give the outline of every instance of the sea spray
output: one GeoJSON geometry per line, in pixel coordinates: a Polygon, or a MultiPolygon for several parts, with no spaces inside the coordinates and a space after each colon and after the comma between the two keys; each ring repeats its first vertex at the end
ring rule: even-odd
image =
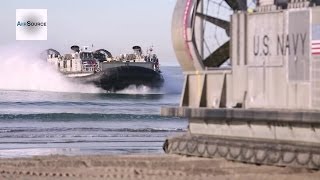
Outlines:
{"type": "Polygon", "coordinates": [[[153,89],[147,86],[141,85],[142,86],[131,85],[126,88],[122,90],[115,92],[118,94],[162,94],[161,90],[157,89],[153,89]]]}
{"type": "Polygon", "coordinates": [[[183,84],[184,80],[183,78],[181,69],[178,67],[171,67],[167,66],[166,68],[165,66],[161,68],[162,70],[162,74],[164,78],[164,82],[163,87],[159,88],[151,88],[147,86],[141,85],[142,86],[131,85],[128,87],[122,90],[115,92],[118,94],[181,94],[183,84]]]}
{"type": "Polygon", "coordinates": [[[72,82],[65,77],[61,74],[44,60],[40,58],[41,50],[37,50],[36,48],[24,47],[18,45],[13,46],[0,47],[0,60],[1,64],[0,77],[0,90],[16,90],[39,91],[62,92],[94,93],[99,93],[103,91],[92,85],[87,85],[79,84],[72,82]]]}

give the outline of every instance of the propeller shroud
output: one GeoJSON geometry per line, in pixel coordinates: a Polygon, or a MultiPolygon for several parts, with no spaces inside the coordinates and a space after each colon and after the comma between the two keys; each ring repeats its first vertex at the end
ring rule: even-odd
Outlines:
{"type": "Polygon", "coordinates": [[[203,70],[206,68],[215,68],[220,66],[230,58],[230,35],[231,29],[230,22],[230,18],[234,11],[243,10],[247,9],[246,0],[186,0],[184,1],[177,1],[173,17],[172,26],[172,36],[174,48],[178,59],[183,69],[187,71],[198,70],[203,70]]]}

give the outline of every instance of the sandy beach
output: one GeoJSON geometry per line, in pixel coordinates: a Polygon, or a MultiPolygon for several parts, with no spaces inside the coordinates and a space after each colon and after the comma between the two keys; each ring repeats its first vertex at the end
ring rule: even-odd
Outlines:
{"type": "Polygon", "coordinates": [[[259,166],[228,161],[219,158],[211,159],[166,155],[129,155],[127,156],[49,156],[27,158],[5,159],[0,159],[0,179],[21,179],[25,180],[32,179],[111,179],[144,179],[161,180],[165,179],[182,180],[188,180],[201,179],[205,180],[220,179],[239,179],[243,180],[252,179],[294,180],[311,179],[318,180],[320,177],[320,171],[316,171],[305,169],[301,169],[285,167],[259,166]]]}

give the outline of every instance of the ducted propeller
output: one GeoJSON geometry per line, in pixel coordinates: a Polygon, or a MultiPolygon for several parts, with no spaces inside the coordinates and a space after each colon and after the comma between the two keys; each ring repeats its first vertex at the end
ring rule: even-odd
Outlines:
{"type": "MultiPolygon", "coordinates": [[[[219,9],[209,9],[212,11],[218,11],[216,12],[208,12],[209,7],[208,9],[203,8],[202,12],[198,12],[200,8],[196,7],[195,9],[194,7],[195,14],[194,18],[198,17],[203,21],[210,23],[216,28],[219,28],[225,30],[227,36],[230,37],[230,22],[218,16],[220,14],[216,13],[219,12],[221,5],[222,6],[223,2],[225,2],[225,6],[229,6],[230,10],[234,11],[239,10],[244,10],[247,8],[246,1],[244,0],[206,0],[205,5],[206,3],[207,7],[211,4],[215,4],[219,9]],[[208,14],[211,13],[211,15],[208,14]]],[[[230,44],[229,40],[222,44],[213,51],[207,47],[207,51],[211,52],[206,57],[202,57],[203,62],[204,66],[209,67],[218,67],[220,66],[226,61],[230,58],[230,44]]],[[[200,0],[196,3],[198,7],[204,0],[200,0]]],[[[205,38],[202,40],[205,45],[202,46],[206,47],[207,41],[205,38]]],[[[205,33],[206,29],[204,28],[202,33],[205,33]]],[[[199,54],[201,54],[200,51],[199,54]]]]}
{"type": "Polygon", "coordinates": [[[172,29],[173,45],[178,59],[184,71],[189,71],[202,70],[208,67],[219,67],[230,58],[230,39],[231,29],[230,18],[234,11],[240,11],[248,9],[246,0],[179,0],[176,5],[172,22],[172,29]]]}

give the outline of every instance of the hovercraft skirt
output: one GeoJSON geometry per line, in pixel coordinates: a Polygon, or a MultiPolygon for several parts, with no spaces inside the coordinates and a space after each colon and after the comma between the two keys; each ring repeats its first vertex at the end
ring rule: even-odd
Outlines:
{"type": "Polygon", "coordinates": [[[124,89],[132,85],[140,86],[141,85],[147,86],[153,88],[160,88],[163,84],[164,80],[162,76],[159,72],[147,68],[136,66],[119,66],[121,67],[108,68],[89,76],[81,77],[77,77],[76,79],[84,83],[92,83],[101,88],[108,91],[116,91],[124,89]]]}

